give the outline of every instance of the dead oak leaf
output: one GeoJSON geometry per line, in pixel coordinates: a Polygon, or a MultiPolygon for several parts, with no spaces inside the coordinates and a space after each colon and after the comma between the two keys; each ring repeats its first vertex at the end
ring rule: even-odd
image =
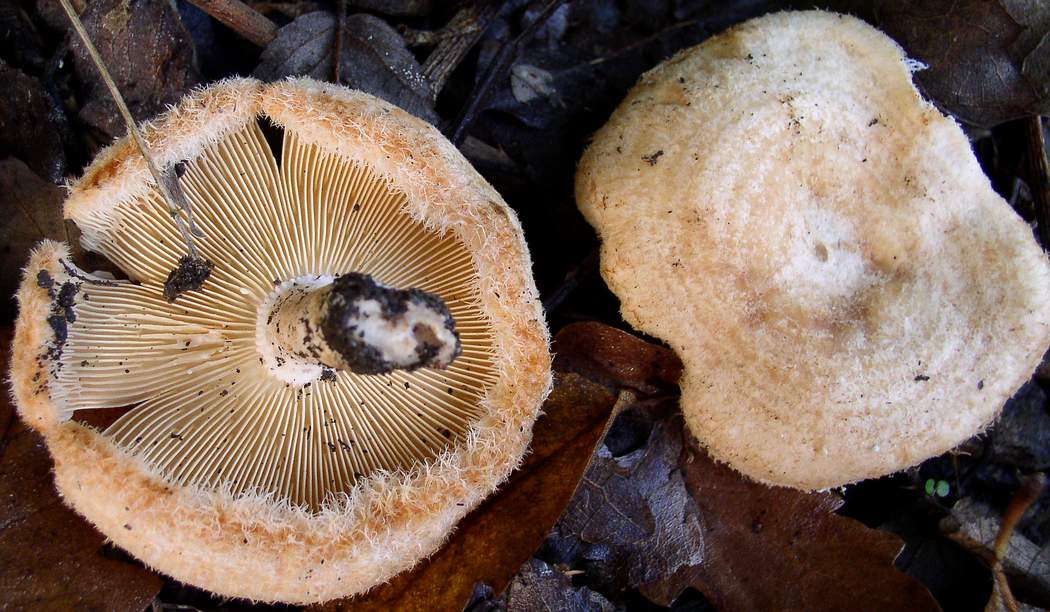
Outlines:
{"type": "Polygon", "coordinates": [[[900,539],[834,513],[842,499],[830,493],[807,493],[759,484],[708,458],[684,429],[674,396],[659,392],[677,380],[680,365],[672,350],[598,323],[574,324],[577,333],[560,346],[574,350],[557,356],[555,363],[606,381],[608,385],[650,390],[658,394],[625,408],[617,417],[568,508],[539,555],[544,561],[580,572],[579,582],[601,593],[617,592],[630,585],[655,604],[670,605],[689,586],[701,591],[719,610],[782,609],[885,609],[934,610],[938,607],[926,588],[894,568],[894,560],[903,546],[900,539]]]}
{"type": "Polygon", "coordinates": [[[894,534],[872,529],[855,520],[834,514],[843,501],[833,493],[806,493],[781,487],[772,487],[747,480],[732,469],[709,458],[690,437],[680,463],[688,487],[705,519],[705,561],[691,577],[682,577],[704,592],[717,608],[725,611],[752,609],[809,610],[822,609],[940,610],[928,589],[893,567],[903,544],[894,534]]]}

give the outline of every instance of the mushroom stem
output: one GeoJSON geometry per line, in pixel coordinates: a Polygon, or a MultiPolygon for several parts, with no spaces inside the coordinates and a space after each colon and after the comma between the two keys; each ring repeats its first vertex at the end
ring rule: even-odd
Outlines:
{"type": "Polygon", "coordinates": [[[361,273],[347,273],[322,286],[295,283],[274,305],[267,319],[267,332],[279,360],[304,360],[337,370],[348,370],[358,374],[384,374],[398,369],[411,371],[422,367],[445,368],[461,353],[461,345],[450,310],[439,296],[415,288],[405,290],[390,288],[361,273]]]}

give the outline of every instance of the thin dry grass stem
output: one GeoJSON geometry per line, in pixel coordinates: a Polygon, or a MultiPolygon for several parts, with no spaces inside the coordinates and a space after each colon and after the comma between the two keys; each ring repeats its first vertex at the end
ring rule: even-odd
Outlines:
{"type": "Polygon", "coordinates": [[[154,163],[139,129],[104,62],[69,0],[60,0],[63,9],[96,66],[135,142],[145,161],[158,189],[163,197],[187,247],[190,257],[198,257],[191,233],[200,236],[194,225],[191,207],[184,196],[177,199],[175,193],[180,195],[177,177],[173,175],[167,180],[154,163]],[[185,210],[189,223],[189,228],[180,216],[180,210],[185,210]]]}
{"type": "Polygon", "coordinates": [[[341,62],[343,51],[343,43],[346,31],[346,0],[337,0],[337,26],[334,44],[333,65],[333,83],[337,84],[341,84],[341,62]]]}

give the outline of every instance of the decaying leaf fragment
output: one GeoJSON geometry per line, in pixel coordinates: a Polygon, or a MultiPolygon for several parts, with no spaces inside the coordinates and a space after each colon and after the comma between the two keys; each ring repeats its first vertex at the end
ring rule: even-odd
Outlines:
{"type": "MultiPolygon", "coordinates": [[[[679,572],[697,567],[706,562],[705,521],[689,493],[677,467],[684,441],[680,420],[664,419],[649,423],[648,438],[640,436],[643,446],[615,457],[608,441],[602,446],[558,528],[563,537],[572,534],[584,542],[595,544],[612,551],[608,558],[591,559],[592,566],[605,566],[599,572],[606,573],[606,587],[615,588],[617,583],[637,588],[651,600],[661,605],[670,605],[685,586],[669,580],[679,572]]],[[[636,409],[629,409],[622,418],[628,421],[627,427],[639,427],[647,418],[636,409]]],[[[588,550],[583,558],[592,557],[595,550],[588,550]]]]}
{"type": "Polygon", "coordinates": [[[24,161],[33,172],[54,183],[60,182],[67,170],[63,142],[69,135],[63,111],[39,81],[0,59],[0,80],[4,85],[0,98],[0,158],[12,156],[24,161]]]}
{"type": "MultiPolygon", "coordinates": [[[[1022,533],[1014,532],[1010,538],[1008,547],[1001,561],[1002,569],[1010,581],[1011,588],[1017,596],[1045,604],[1050,601],[1050,548],[1038,546],[1022,533]]],[[[940,528],[949,538],[973,553],[990,567],[994,564],[996,539],[1001,528],[1002,516],[986,505],[971,498],[964,498],[952,508],[950,515],[941,521],[940,528]]]]}
{"type": "MultiPolygon", "coordinates": [[[[45,238],[60,240],[67,239],[66,230],[62,217],[61,203],[64,196],[62,188],[39,177],[23,162],[14,158],[0,158],[0,242],[4,247],[0,254],[0,269],[10,271],[20,269],[34,244],[45,238]]],[[[17,290],[17,275],[10,273],[0,275],[0,293],[3,297],[0,307],[0,317],[5,325],[11,322],[15,313],[15,303],[7,298],[17,290]]]]}
{"type": "MultiPolygon", "coordinates": [[[[894,560],[903,545],[899,538],[834,513],[843,501],[832,493],[809,493],[757,483],[710,459],[686,431],[676,407],[677,360],[671,350],[603,325],[586,323],[569,326],[557,336],[555,368],[574,368],[596,379],[619,380],[630,389],[646,379],[652,391],[625,405],[607,434],[565,514],[537,556],[546,563],[574,575],[574,583],[608,595],[633,587],[654,604],[672,605],[689,586],[701,592],[720,610],[781,609],[846,609],[937,610],[936,604],[926,589],[894,567],[894,560]]],[[[537,575],[535,565],[524,574],[537,575]]]]}
{"type": "MultiPolygon", "coordinates": [[[[175,103],[201,81],[190,34],[181,21],[174,5],[163,0],[105,0],[88,3],[80,16],[88,33],[98,49],[135,118],[145,120],[175,103]]],[[[74,35],[71,40],[75,70],[80,81],[90,85],[90,91],[79,113],[79,119],[112,137],[123,135],[127,129],[83,44],[74,35]]]]}
{"type": "Polygon", "coordinates": [[[940,610],[927,588],[893,567],[903,544],[898,537],[833,513],[843,502],[837,495],[825,492],[806,493],[782,487],[771,487],[747,479],[725,465],[715,462],[692,440],[683,454],[681,465],[684,479],[705,520],[706,561],[691,578],[691,584],[705,593],[717,609],[817,609],[940,610]]]}

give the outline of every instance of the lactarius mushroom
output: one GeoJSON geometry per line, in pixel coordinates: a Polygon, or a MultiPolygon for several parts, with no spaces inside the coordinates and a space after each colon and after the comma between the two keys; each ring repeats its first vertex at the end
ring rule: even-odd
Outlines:
{"type": "Polygon", "coordinates": [[[143,130],[158,166],[177,171],[200,232],[195,245],[212,269],[201,287],[165,300],[164,283],[186,254],[179,234],[137,150],[126,139],[105,150],[73,187],[64,211],[83,230],[83,243],[118,264],[129,280],[107,280],[78,270],[65,245],[45,241],[33,254],[24,274],[11,377],[21,416],[42,433],[54,459],[56,484],[64,499],[121,547],[161,572],[219,594],[267,601],[316,602],[367,590],[436,550],[456,523],[507,477],[525,452],[534,419],[550,385],[548,337],[519,223],[500,197],[433,127],[369,95],[304,79],[268,84],[234,79],[198,91],[143,130]],[[101,430],[83,423],[99,409],[120,409],[120,417],[101,430]]]}
{"type": "Polygon", "coordinates": [[[681,406],[690,430],[715,458],[760,481],[806,489],[822,489],[894,472],[948,450],[990,424],[1004,403],[1034,371],[1050,341],[1050,267],[1030,228],[993,191],[959,126],[922,99],[910,80],[912,64],[893,40],[855,18],[823,12],[788,12],[751,20],[684,52],[644,75],[594,140],[579,166],[576,185],[577,203],[602,240],[602,272],[630,324],[669,343],[684,361],[681,406]]]}

